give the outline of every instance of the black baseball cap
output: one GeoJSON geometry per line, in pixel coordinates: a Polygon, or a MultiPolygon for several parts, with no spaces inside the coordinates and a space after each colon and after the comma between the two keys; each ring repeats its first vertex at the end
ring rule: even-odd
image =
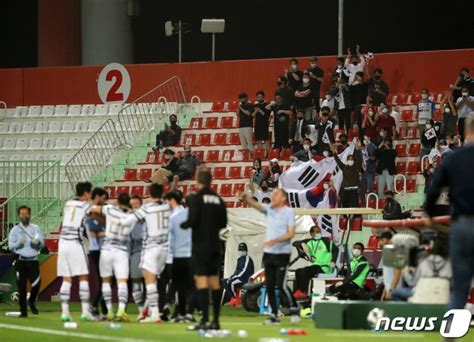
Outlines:
{"type": "Polygon", "coordinates": [[[392,238],[393,234],[389,232],[385,231],[380,235],[381,240],[383,238],[390,240],[392,238]]]}
{"type": "Polygon", "coordinates": [[[242,242],[240,243],[239,243],[238,247],[238,251],[248,251],[248,248],[246,243],[242,242]]]}

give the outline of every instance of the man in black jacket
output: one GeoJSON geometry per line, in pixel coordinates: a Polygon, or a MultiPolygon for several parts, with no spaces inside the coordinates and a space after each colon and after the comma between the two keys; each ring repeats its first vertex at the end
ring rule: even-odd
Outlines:
{"type": "Polygon", "coordinates": [[[376,152],[376,161],[377,159],[376,171],[379,176],[378,179],[378,195],[380,199],[384,199],[384,191],[386,185],[387,189],[393,191],[394,187],[394,179],[396,172],[396,166],[395,162],[397,154],[395,150],[392,147],[391,139],[386,136],[378,147],[378,149],[376,152]]]}
{"type": "Polygon", "coordinates": [[[219,231],[227,226],[227,214],[225,205],[222,199],[210,189],[212,178],[210,171],[205,171],[200,171],[197,176],[197,187],[198,191],[188,203],[189,209],[188,220],[181,224],[181,228],[192,228],[192,263],[198,295],[198,299],[202,310],[202,318],[200,323],[193,328],[196,330],[211,328],[216,330],[220,329],[219,318],[219,314],[221,295],[219,276],[219,267],[221,258],[220,251],[220,246],[219,231]],[[208,322],[209,290],[211,290],[214,315],[212,323],[208,326],[208,322]]]}
{"type": "Polygon", "coordinates": [[[384,207],[383,210],[383,219],[386,220],[394,220],[401,219],[402,217],[402,213],[401,206],[394,198],[394,192],[389,190],[388,189],[385,193],[386,202],[384,207]]]}
{"type": "Polygon", "coordinates": [[[290,128],[290,136],[289,143],[292,147],[293,154],[299,151],[303,148],[303,141],[308,131],[307,127],[308,123],[304,117],[304,111],[297,110],[297,120],[292,121],[290,128]]]}

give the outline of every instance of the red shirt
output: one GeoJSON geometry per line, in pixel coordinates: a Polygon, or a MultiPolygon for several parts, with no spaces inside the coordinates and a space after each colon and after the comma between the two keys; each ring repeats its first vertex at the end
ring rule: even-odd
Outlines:
{"type": "Polygon", "coordinates": [[[396,123],[393,117],[389,116],[391,115],[385,116],[381,115],[376,122],[376,126],[379,133],[382,128],[383,128],[387,130],[387,137],[392,137],[393,133],[393,127],[396,127],[396,123]]]}

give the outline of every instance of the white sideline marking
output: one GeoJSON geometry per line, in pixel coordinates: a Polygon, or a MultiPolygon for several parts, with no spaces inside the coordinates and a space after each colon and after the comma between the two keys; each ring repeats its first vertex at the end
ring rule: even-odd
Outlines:
{"type": "Polygon", "coordinates": [[[26,331],[45,334],[62,336],[83,338],[86,339],[105,340],[110,341],[131,342],[135,342],[146,341],[144,340],[139,340],[132,338],[122,338],[118,336],[97,335],[93,334],[85,333],[73,332],[57,330],[41,328],[19,325],[0,323],[0,328],[15,330],[26,331]]]}
{"type": "Polygon", "coordinates": [[[406,333],[396,334],[385,334],[382,332],[374,332],[372,333],[327,333],[326,332],[325,337],[340,337],[363,338],[425,338],[424,334],[415,333],[411,334],[406,333]]]}

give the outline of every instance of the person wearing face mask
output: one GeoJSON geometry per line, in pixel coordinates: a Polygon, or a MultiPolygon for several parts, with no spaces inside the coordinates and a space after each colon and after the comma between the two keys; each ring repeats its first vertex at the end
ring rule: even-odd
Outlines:
{"type": "Polygon", "coordinates": [[[245,93],[239,93],[239,100],[240,102],[238,111],[239,123],[239,136],[241,145],[244,150],[248,150],[252,157],[254,149],[253,142],[253,120],[255,112],[254,105],[248,102],[248,95],[245,93]]]}
{"type": "Polygon", "coordinates": [[[378,113],[376,120],[376,126],[379,133],[379,136],[383,128],[386,132],[385,136],[391,138],[395,138],[397,134],[396,129],[396,124],[395,119],[391,116],[387,107],[385,104],[381,104],[379,108],[378,113]]]}
{"type": "Polygon", "coordinates": [[[290,136],[289,143],[292,147],[293,154],[299,151],[303,148],[303,141],[306,136],[308,132],[308,122],[305,118],[305,114],[303,110],[298,110],[296,115],[296,119],[291,123],[290,130],[290,136]]]}
{"type": "Polygon", "coordinates": [[[383,210],[383,219],[386,220],[395,220],[403,218],[402,209],[400,204],[395,200],[394,196],[394,192],[390,190],[386,190],[388,191],[385,191],[385,197],[386,199],[385,204],[383,210]]]}
{"type": "Polygon", "coordinates": [[[271,198],[271,195],[272,191],[269,186],[267,180],[263,180],[260,185],[260,187],[256,186],[254,182],[251,179],[249,182],[249,189],[252,193],[252,194],[256,199],[259,203],[263,203],[264,198],[271,198]]]}
{"type": "Polygon", "coordinates": [[[310,258],[312,265],[297,269],[295,273],[295,290],[293,294],[294,298],[304,298],[308,296],[308,287],[311,279],[321,273],[329,273],[335,268],[338,255],[338,249],[334,242],[328,238],[322,236],[320,227],[316,225],[311,227],[309,232],[311,237],[310,239],[303,240],[294,242],[292,246],[296,247],[299,253],[304,253],[310,258]]]}
{"type": "Polygon", "coordinates": [[[433,121],[434,120],[427,120],[425,124],[425,130],[422,136],[421,137],[421,145],[420,158],[422,158],[427,155],[429,155],[432,149],[435,148],[438,140],[437,132],[435,128],[436,127],[433,121]]]}
{"type": "Polygon", "coordinates": [[[317,112],[321,111],[320,110],[320,95],[321,85],[323,81],[324,75],[323,71],[317,64],[318,60],[316,56],[310,57],[310,66],[307,70],[308,74],[309,73],[314,106],[317,112]]]}
{"type": "MultiPolygon", "coordinates": [[[[401,269],[387,266],[383,263],[383,256],[380,264],[384,265],[382,267],[384,290],[382,293],[381,300],[387,300],[391,299],[392,292],[399,286],[401,275],[401,269]]],[[[380,235],[380,239],[378,243],[379,248],[383,250],[384,246],[388,245],[392,243],[392,233],[388,232],[384,232],[380,235]]],[[[387,194],[387,202],[389,198],[387,194]]]]}
{"type": "Polygon", "coordinates": [[[315,126],[315,131],[317,139],[316,144],[317,152],[321,155],[325,149],[329,149],[331,144],[335,143],[334,132],[335,124],[334,120],[330,119],[330,108],[324,105],[321,109],[321,113],[319,118],[315,126]]]}
{"type": "Polygon", "coordinates": [[[177,164],[179,169],[168,176],[167,175],[167,179],[170,184],[177,175],[178,180],[184,180],[192,178],[192,177],[200,163],[201,163],[198,157],[192,153],[191,147],[188,145],[184,145],[184,156],[178,159],[177,164]]]}
{"type": "Polygon", "coordinates": [[[290,107],[293,105],[294,101],[294,92],[295,92],[294,88],[291,87],[287,84],[289,84],[288,79],[286,76],[279,76],[277,79],[277,87],[275,91],[275,96],[280,95],[282,100],[282,104],[286,106],[290,107]]]}
{"type": "Polygon", "coordinates": [[[346,130],[347,134],[352,127],[351,115],[352,109],[351,97],[350,94],[350,89],[344,77],[341,77],[331,91],[333,93],[337,95],[335,97],[337,102],[335,106],[337,113],[338,123],[339,129],[346,130]]]}
{"type": "Polygon", "coordinates": [[[448,134],[452,136],[455,134],[457,119],[458,121],[456,106],[455,108],[452,95],[446,94],[441,104],[442,113],[441,135],[444,139],[448,134]]]}
{"type": "Polygon", "coordinates": [[[365,136],[366,136],[372,141],[376,141],[379,135],[378,131],[377,130],[376,123],[378,116],[376,112],[372,106],[367,106],[366,108],[362,110],[362,112],[364,116],[362,124],[362,126],[365,136]]]}
{"type": "Polygon", "coordinates": [[[311,141],[309,138],[305,138],[303,141],[302,149],[293,154],[291,158],[293,161],[297,161],[306,162],[312,159],[313,157],[313,153],[311,150],[311,141]]]}
{"type": "Polygon", "coordinates": [[[362,166],[363,172],[361,176],[360,188],[359,195],[359,200],[365,201],[366,191],[371,194],[374,190],[374,184],[376,168],[376,153],[377,149],[374,143],[366,136],[364,138],[364,145],[361,150],[362,151],[363,161],[362,166]]]}
{"type": "Polygon", "coordinates": [[[376,152],[376,171],[379,176],[378,179],[378,195],[380,199],[384,199],[384,190],[386,186],[389,191],[393,191],[394,183],[394,177],[396,173],[396,167],[395,162],[397,154],[395,150],[392,146],[391,140],[388,138],[384,138],[380,144],[376,152]]]}
{"type": "Polygon", "coordinates": [[[386,82],[382,78],[383,74],[383,70],[380,68],[376,68],[374,71],[374,75],[368,81],[368,91],[369,97],[373,102],[374,106],[378,106],[382,103],[386,103],[386,99],[389,94],[389,88],[386,82]]]}
{"type": "Polygon", "coordinates": [[[266,109],[272,111],[274,116],[274,149],[286,148],[290,147],[289,142],[289,127],[290,117],[293,113],[291,106],[285,103],[281,95],[277,94],[275,97],[275,101],[272,101],[268,106],[267,104],[266,109]]]}
{"type": "Polygon", "coordinates": [[[461,138],[461,142],[464,143],[465,137],[465,120],[474,110],[474,96],[469,95],[469,91],[468,87],[462,87],[461,93],[461,97],[457,99],[455,107],[456,107],[459,119],[458,120],[458,131],[461,138]]]}
{"type": "Polygon", "coordinates": [[[349,73],[349,77],[348,84],[351,85],[354,83],[356,76],[357,72],[362,72],[365,70],[366,64],[366,60],[364,56],[360,52],[360,48],[358,44],[356,47],[356,53],[355,55],[351,53],[351,49],[349,47],[347,50],[347,55],[344,66],[348,69],[349,73]]]}
{"type": "Polygon", "coordinates": [[[38,311],[35,304],[40,288],[40,269],[37,255],[44,246],[44,237],[41,229],[37,224],[30,223],[31,209],[26,206],[20,206],[17,211],[20,223],[12,228],[9,234],[8,241],[9,249],[18,257],[14,262],[17,277],[17,286],[19,295],[20,317],[27,317],[27,280],[29,280],[31,285],[30,295],[28,301],[29,306],[33,315],[38,315],[38,311]]]}
{"type": "Polygon", "coordinates": [[[362,124],[362,109],[366,104],[368,93],[368,86],[364,78],[364,72],[360,71],[356,73],[354,81],[350,87],[351,102],[354,108],[355,120],[359,129],[359,139],[363,139],[364,134],[362,124]]]}
{"type": "Polygon", "coordinates": [[[274,188],[278,187],[278,182],[280,174],[281,176],[282,171],[281,167],[279,165],[279,160],[275,158],[274,158],[270,160],[269,175],[267,179],[267,182],[270,188],[274,188]]]}
{"type": "Polygon", "coordinates": [[[313,117],[313,98],[312,89],[310,81],[311,80],[308,72],[303,73],[302,83],[298,87],[295,93],[296,105],[298,111],[304,112],[304,119],[307,121],[312,121],[313,117]]]}
{"type": "Polygon", "coordinates": [[[339,140],[338,153],[342,153],[349,145],[348,140],[348,135],[344,133],[343,133],[339,135],[339,140]]]}
{"type": "Polygon", "coordinates": [[[472,96],[474,96],[474,78],[471,77],[469,73],[469,69],[465,67],[464,66],[461,70],[459,75],[455,83],[456,84],[451,84],[450,87],[452,90],[452,94],[455,102],[458,98],[462,96],[462,89],[465,88],[468,90],[468,94],[472,96]]]}
{"type": "Polygon", "coordinates": [[[270,115],[270,111],[266,108],[268,104],[265,100],[265,93],[261,90],[256,93],[256,101],[254,105],[254,111],[253,115],[255,118],[255,125],[254,130],[256,143],[258,148],[261,149],[265,147],[266,154],[265,155],[265,160],[269,154],[270,146],[270,132],[269,127],[270,115]]]}
{"type": "Polygon", "coordinates": [[[361,146],[360,142],[357,142],[354,154],[347,157],[347,163],[343,163],[339,158],[337,149],[335,145],[333,145],[333,150],[334,158],[338,166],[343,173],[343,178],[340,190],[340,195],[342,208],[356,208],[360,207],[359,201],[358,190],[360,182],[360,174],[362,166],[361,146]]]}
{"type": "Polygon", "coordinates": [[[348,266],[348,272],[343,281],[331,286],[328,291],[336,296],[341,300],[346,299],[358,299],[364,296],[364,285],[370,269],[368,260],[363,256],[364,246],[361,242],[357,242],[353,245],[352,254],[352,258],[348,266]]]}
{"type": "Polygon", "coordinates": [[[329,109],[329,113],[333,112],[335,103],[335,100],[331,93],[328,92],[325,96],[321,104],[321,109],[324,107],[328,107],[329,109]]]}
{"type": "Polygon", "coordinates": [[[297,59],[291,59],[290,64],[290,69],[285,70],[285,76],[287,77],[288,81],[289,87],[293,89],[298,89],[302,82],[303,75],[303,71],[299,70],[298,65],[299,67],[299,63],[297,59]]]}
{"type": "Polygon", "coordinates": [[[174,173],[178,172],[179,169],[178,160],[175,156],[175,152],[170,149],[165,149],[164,154],[165,163],[162,167],[155,171],[151,178],[151,179],[144,181],[150,183],[150,182],[159,184],[163,184],[168,181],[167,177],[174,173]]]}
{"type": "Polygon", "coordinates": [[[165,129],[160,131],[156,138],[156,146],[152,148],[155,152],[158,151],[164,147],[173,146],[177,145],[179,143],[181,135],[181,127],[177,125],[177,116],[173,113],[169,118],[170,123],[169,125],[165,123],[165,129]]]}
{"type": "Polygon", "coordinates": [[[251,181],[257,185],[260,186],[265,177],[265,170],[262,169],[262,163],[261,159],[257,158],[258,159],[255,159],[253,163],[253,167],[251,177],[251,181]]]}
{"type": "Polygon", "coordinates": [[[237,298],[237,290],[247,283],[250,277],[254,272],[254,264],[252,258],[248,254],[248,247],[245,242],[241,242],[238,246],[238,256],[236,268],[233,274],[228,278],[222,279],[222,287],[225,291],[224,298],[224,303],[230,296],[231,303],[234,301],[233,298],[237,298]]]}
{"type": "Polygon", "coordinates": [[[436,106],[433,101],[429,99],[429,92],[427,88],[423,88],[421,92],[421,101],[417,104],[418,122],[418,126],[420,138],[424,134],[425,130],[425,121],[433,119],[433,115],[436,110],[436,106]]]}

